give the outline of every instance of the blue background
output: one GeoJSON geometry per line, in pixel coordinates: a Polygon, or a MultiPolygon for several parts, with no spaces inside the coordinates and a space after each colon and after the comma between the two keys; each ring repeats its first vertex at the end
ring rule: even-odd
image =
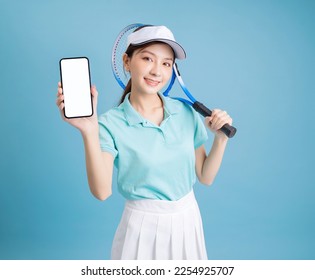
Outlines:
{"type": "MultiPolygon", "coordinates": [[[[243,0],[191,1],[176,0],[144,1],[135,0],[85,1],[12,1],[0,0],[1,113],[0,162],[0,259],[109,259],[112,239],[125,202],[116,190],[116,180],[113,185],[114,194],[104,202],[98,201],[90,194],[86,177],[83,145],[80,133],[61,119],[55,103],[57,84],[59,77],[58,61],[61,57],[76,56],[89,56],[91,65],[92,81],[100,91],[98,114],[117,104],[121,92],[112,75],[110,65],[111,47],[117,33],[126,25],[136,22],[167,25],[188,52],[188,59],[179,63],[185,83],[198,99],[210,106],[226,109],[233,118],[239,133],[229,142],[222,166],[214,184],[209,188],[196,184],[195,190],[203,218],[209,259],[315,259],[314,152],[314,96],[315,2],[306,0],[250,1],[243,0]]],[[[177,85],[173,92],[182,93],[177,85]]]]}

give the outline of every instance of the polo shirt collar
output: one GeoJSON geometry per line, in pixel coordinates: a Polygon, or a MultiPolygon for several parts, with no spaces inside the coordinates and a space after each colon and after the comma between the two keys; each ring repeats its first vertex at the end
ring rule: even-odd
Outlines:
{"type": "MultiPolygon", "coordinates": [[[[125,117],[129,125],[134,125],[146,122],[146,120],[134,109],[129,100],[130,94],[131,93],[128,93],[125,98],[122,104],[121,104],[124,111],[125,117]]],[[[165,116],[164,119],[166,119],[172,115],[177,114],[179,110],[179,105],[170,98],[168,97],[164,97],[162,93],[161,95],[159,92],[159,95],[163,101],[164,111],[165,116]]]]}

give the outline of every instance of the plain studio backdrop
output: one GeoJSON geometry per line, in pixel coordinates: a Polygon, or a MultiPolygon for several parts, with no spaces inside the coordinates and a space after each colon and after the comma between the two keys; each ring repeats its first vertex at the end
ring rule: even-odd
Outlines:
{"type": "MultiPolygon", "coordinates": [[[[0,200],[0,259],[109,259],[112,239],[122,212],[124,201],[117,189],[115,172],[112,196],[104,202],[98,201],[90,193],[86,177],[83,143],[79,131],[62,121],[55,103],[59,70],[59,58],[73,56],[86,56],[90,58],[92,81],[99,90],[98,114],[102,113],[116,105],[122,92],[111,72],[111,49],[117,33],[128,24],[138,22],[168,26],[187,51],[187,60],[178,62],[184,81],[195,97],[212,108],[223,108],[232,116],[239,132],[229,142],[221,168],[213,185],[208,188],[196,182],[195,191],[202,215],[209,259],[315,259],[314,152],[314,56],[315,2],[306,0],[252,1],[248,0],[186,1],[181,0],[139,1],[116,0],[108,1],[10,1],[0,0],[1,123],[0,200]]],[[[181,89],[177,86],[172,89],[173,94],[182,95],[181,89]]],[[[213,135],[209,133],[210,139],[205,147],[209,151],[213,135]]]]}

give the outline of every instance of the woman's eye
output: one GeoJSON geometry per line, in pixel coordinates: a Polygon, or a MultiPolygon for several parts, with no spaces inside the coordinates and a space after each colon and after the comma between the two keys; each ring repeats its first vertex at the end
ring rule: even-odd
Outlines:
{"type": "Polygon", "coordinates": [[[171,67],[171,64],[169,63],[164,63],[165,66],[170,67],[171,67]]]}
{"type": "Polygon", "coordinates": [[[153,60],[149,57],[144,57],[143,59],[147,61],[151,61],[153,60]]]}

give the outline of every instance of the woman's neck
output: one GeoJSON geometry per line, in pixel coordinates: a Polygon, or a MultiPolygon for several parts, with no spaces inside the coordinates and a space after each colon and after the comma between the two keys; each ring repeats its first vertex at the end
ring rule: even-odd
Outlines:
{"type": "Polygon", "coordinates": [[[143,95],[133,94],[131,92],[129,99],[130,103],[135,110],[146,119],[155,124],[159,127],[164,118],[164,110],[162,98],[157,94],[147,94],[143,95]]]}
{"type": "Polygon", "coordinates": [[[163,102],[161,98],[158,94],[144,94],[142,95],[131,92],[129,99],[129,100],[131,104],[138,112],[149,113],[158,109],[161,109],[163,106],[163,102]]]}

